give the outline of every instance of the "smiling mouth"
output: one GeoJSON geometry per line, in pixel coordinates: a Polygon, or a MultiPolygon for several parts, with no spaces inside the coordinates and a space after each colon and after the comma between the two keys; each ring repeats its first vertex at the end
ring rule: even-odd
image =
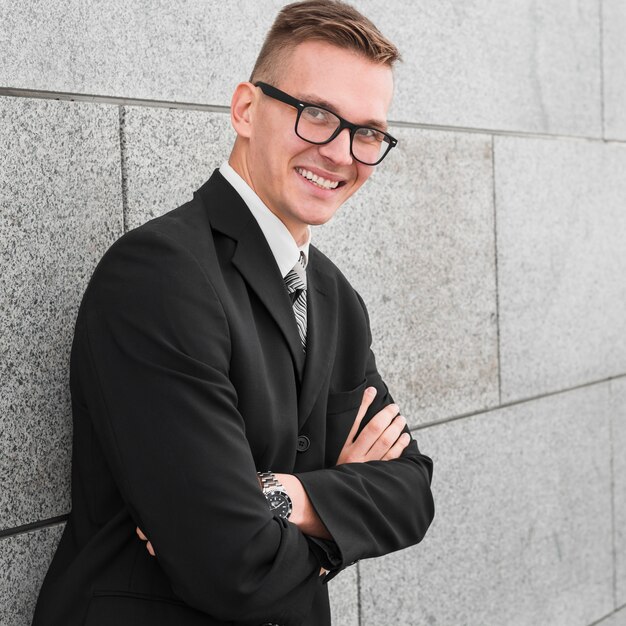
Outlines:
{"type": "Polygon", "coordinates": [[[296,167],[295,170],[304,178],[313,184],[323,189],[330,190],[336,189],[336,188],[345,184],[345,181],[332,181],[316,175],[310,171],[300,167],[296,167]]]}

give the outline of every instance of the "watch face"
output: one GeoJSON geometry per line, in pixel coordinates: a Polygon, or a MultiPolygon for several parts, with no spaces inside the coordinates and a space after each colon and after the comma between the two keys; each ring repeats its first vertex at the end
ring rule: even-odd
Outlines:
{"type": "Polygon", "coordinates": [[[291,501],[285,493],[278,491],[274,491],[267,494],[267,499],[272,513],[282,518],[288,518],[292,509],[291,501]]]}

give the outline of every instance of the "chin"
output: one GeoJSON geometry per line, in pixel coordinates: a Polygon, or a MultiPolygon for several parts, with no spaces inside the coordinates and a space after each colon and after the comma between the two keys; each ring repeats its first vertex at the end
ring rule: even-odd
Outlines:
{"type": "Polygon", "coordinates": [[[332,210],[320,211],[312,211],[304,216],[302,218],[303,222],[312,226],[318,226],[326,223],[331,220],[334,216],[338,208],[332,210]]]}
{"type": "Polygon", "coordinates": [[[333,205],[311,206],[306,208],[299,214],[304,222],[311,225],[320,225],[325,223],[332,219],[340,207],[342,203],[334,204],[333,205]]]}
{"type": "Polygon", "coordinates": [[[311,226],[320,226],[330,221],[334,215],[333,213],[333,215],[318,218],[318,219],[312,219],[307,223],[311,226]]]}

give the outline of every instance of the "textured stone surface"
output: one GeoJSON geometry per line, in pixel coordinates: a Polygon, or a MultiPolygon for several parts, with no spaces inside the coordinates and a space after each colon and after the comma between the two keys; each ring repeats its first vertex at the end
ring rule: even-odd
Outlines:
{"type": "Polygon", "coordinates": [[[624,452],[626,448],[626,378],[610,381],[611,390],[612,408],[613,466],[613,479],[615,551],[616,592],[616,606],[626,605],[626,456],[624,452]]]}
{"type": "Polygon", "coordinates": [[[605,137],[626,140],[626,4],[621,0],[602,0],[603,26],[603,55],[604,77],[604,105],[605,137]]]}
{"type": "Polygon", "coordinates": [[[496,137],[495,158],[501,375],[503,400],[527,397],[617,375],[626,372],[626,245],[626,215],[624,199],[626,195],[626,145],[584,141],[528,139],[496,137]]]}
{"type": "MultiPolygon", "coordinates": [[[[355,0],[354,4],[366,14],[398,45],[406,61],[397,68],[398,88],[392,119],[438,124],[591,135],[601,134],[599,3],[563,0],[541,3],[531,0],[506,3],[484,1],[432,3],[428,0],[397,0],[391,12],[388,5],[374,0],[355,0]]],[[[202,0],[84,2],[80,0],[34,3],[17,3],[0,1],[0,59],[0,82],[2,86],[176,101],[228,105],[234,84],[248,78],[264,36],[282,3],[278,0],[238,3],[206,2],[202,0]],[[46,28],[31,29],[29,25],[46,23],[46,28]],[[244,31],[232,26],[245,23],[244,31]]],[[[618,72],[619,56],[610,65],[618,72]]]]}
{"type": "Polygon", "coordinates": [[[518,0],[514,2],[494,2],[490,0],[452,1],[434,3],[430,0],[395,0],[391,11],[388,4],[372,0],[359,0],[355,2],[400,49],[405,61],[397,67],[397,95],[391,118],[433,124],[601,136],[601,100],[599,2],[589,2],[518,0]]]}
{"type": "Polygon", "coordinates": [[[108,2],[86,2],[82,0],[67,0],[24,3],[0,0],[0,59],[0,86],[173,101],[229,105],[232,91],[237,83],[248,78],[264,36],[282,2],[275,0],[239,3],[208,2],[204,0],[112,0],[108,2]],[[33,23],[46,26],[33,29],[33,23]]]}
{"type": "Polygon", "coordinates": [[[13,536],[0,538],[0,625],[5,626],[30,626],[37,597],[44,578],[63,531],[64,524],[13,536]]]}
{"type": "Polygon", "coordinates": [[[69,397],[69,352],[80,298],[98,259],[122,230],[122,216],[118,108],[112,106],[0,97],[0,294],[0,354],[0,379],[2,383],[0,405],[0,528],[8,528],[65,513],[69,507],[69,479],[71,444],[71,421],[69,397]]]}
{"type": "Polygon", "coordinates": [[[595,626],[626,626],[626,607],[624,607],[609,616],[605,619],[597,623],[595,626]]]}
{"type": "Polygon", "coordinates": [[[313,240],[344,272],[364,298],[369,310],[378,365],[403,412],[412,424],[479,409],[496,404],[498,399],[498,377],[492,188],[491,138],[477,134],[465,135],[394,128],[400,143],[369,180],[327,225],[314,229],[313,240]]]}
{"type": "Polygon", "coordinates": [[[436,504],[435,520],[423,543],[373,561],[361,561],[362,626],[382,624],[483,626],[488,625],[526,626],[536,624],[555,626],[585,626],[613,611],[609,417],[608,384],[600,384],[427,428],[414,433],[421,446],[434,460],[433,490],[436,504]]]}
{"type": "Polygon", "coordinates": [[[359,626],[358,570],[359,564],[356,564],[345,569],[330,581],[328,581],[332,621],[333,626],[359,626]]]}
{"type": "Polygon", "coordinates": [[[192,193],[208,179],[215,168],[228,158],[235,134],[230,124],[230,117],[226,114],[138,107],[124,107],[122,131],[127,205],[127,227],[133,228],[152,218],[177,207],[192,198],[192,193]]]}

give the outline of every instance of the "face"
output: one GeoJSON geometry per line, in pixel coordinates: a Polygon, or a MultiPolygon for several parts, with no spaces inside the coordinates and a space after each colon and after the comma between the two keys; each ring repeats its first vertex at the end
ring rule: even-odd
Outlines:
{"type": "MultiPolygon", "coordinates": [[[[237,103],[237,91],[233,100],[233,123],[239,135],[235,150],[231,156],[231,164],[253,189],[265,204],[282,220],[299,244],[306,236],[307,226],[326,223],[341,205],[367,180],[375,168],[360,163],[351,157],[349,130],[345,128],[330,144],[314,145],[299,138],[294,131],[297,112],[295,108],[264,95],[261,90],[247,83],[237,87],[247,104],[237,103]],[[311,174],[330,182],[335,187],[321,186],[310,180],[311,174]]],[[[353,123],[377,126],[386,131],[385,122],[393,91],[392,70],[387,66],[374,63],[354,53],[324,42],[310,41],[297,45],[280,80],[273,85],[300,100],[328,108],[353,123]]]]}

